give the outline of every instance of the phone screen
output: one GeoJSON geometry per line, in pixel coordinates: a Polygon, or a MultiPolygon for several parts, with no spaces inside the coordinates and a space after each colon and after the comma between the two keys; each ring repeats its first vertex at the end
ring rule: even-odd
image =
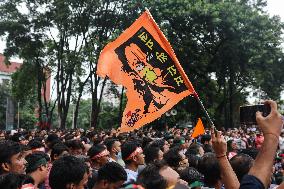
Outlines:
{"type": "Polygon", "coordinates": [[[268,116],[271,111],[271,109],[269,105],[262,104],[258,104],[258,105],[245,106],[241,106],[240,109],[240,123],[245,124],[257,125],[256,120],[256,112],[258,111],[262,112],[264,117],[268,116]]]}

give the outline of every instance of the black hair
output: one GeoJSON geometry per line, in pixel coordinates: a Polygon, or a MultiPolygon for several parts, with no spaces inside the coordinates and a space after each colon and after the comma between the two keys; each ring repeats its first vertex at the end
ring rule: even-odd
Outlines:
{"type": "Polygon", "coordinates": [[[236,155],[230,159],[230,163],[233,169],[237,176],[240,182],[243,177],[243,176],[247,174],[252,166],[254,161],[253,158],[246,154],[238,154],[236,155]]]}
{"type": "Polygon", "coordinates": [[[189,166],[191,167],[198,168],[198,162],[199,162],[201,158],[199,156],[187,153],[185,154],[188,160],[189,166]]]}
{"type": "Polygon", "coordinates": [[[201,144],[205,144],[205,142],[209,142],[211,139],[211,135],[207,134],[205,134],[201,136],[201,144]]]}
{"type": "Polygon", "coordinates": [[[147,164],[152,163],[156,160],[158,159],[159,155],[160,148],[158,147],[151,146],[147,146],[143,151],[143,152],[145,156],[145,163],[147,164]]]}
{"type": "Polygon", "coordinates": [[[49,183],[52,189],[65,189],[67,185],[72,183],[75,184],[79,184],[83,178],[85,173],[87,173],[88,169],[85,163],[81,161],[77,158],[73,156],[64,156],[54,162],[50,172],[49,179],[49,183]]]}
{"type": "Polygon", "coordinates": [[[201,181],[203,180],[203,176],[196,168],[190,167],[188,167],[184,169],[179,172],[180,178],[181,179],[187,182],[189,183],[187,184],[191,184],[196,181],[202,182],[201,181]]]}
{"type": "Polygon", "coordinates": [[[115,162],[111,162],[107,163],[98,170],[97,182],[101,182],[99,181],[105,180],[110,183],[113,183],[121,181],[126,181],[127,179],[127,174],[123,167],[117,163],[115,162]]]}
{"type": "Polygon", "coordinates": [[[36,171],[39,166],[44,165],[42,161],[45,161],[46,164],[48,161],[48,155],[44,154],[46,153],[40,152],[36,152],[32,154],[30,154],[25,158],[27,162],[26,171],[27,174],[31,173],[35,171],[36,171]]]}
{"type": "MultiPolygon", "coordinates": [[[[52,133],[50,134],[49,134],[46,140],[46,143],[50,145],[51,144],[55,142],[56,141],[60,140],[58,136],[56,134],[52,133]]],[[[51,148],[53,147],[49,146],[47,147],[51,148]]]]}
{"type": "Polygon", "coordinates": [[[85,144],[89,144],[90,142],[90,141],[86,136],[82,136],[81,139],[81,141],[85,143],[85,144]]]}
{"type": "Polygon", "coordinates": [[[55,159],[54,156],[56,155],[58,156],[64,152],[65,151],[69,152],[68,151],[68,147],[62,143],[58,143],[56,144],[52,147],[51,154],[50,156],[52,161],[56,160],[55,159]]]}
{"type": "Polygon", "coordinates": [[[107,148],[108,151],[111,152],[111,150],[114,144],[117,140],[115,139],[107,139],[107,141],[106,139],[104,143],[107,148]]]}
{"type": "Polygon", "coordinates": [[[0,188],[3,189],[18,189],[22,187],[22,185],[32,183],[30,184],[34,184],[34,183],[33,179],[29,176],[28,175],[12,173],[8,173],[0,176],[0,188]]]}
{"type": "Polygon", "coordinates": [[[148,137],[143,137],[142,142],[142,148],[144,149],[149,143],[153,141],[154,140],[148,137]]]}
{"type": "Polygon", "coordinates": [[[205,153],[210,152],[214,152],[213,148],[212,147],[210,144],[204,144],[203,147],[203,149],[205,153]]]}
{"type": "Polygon", "coordinates": [[[101,144],[96,144],[98,145],[94,145],[89,149],[87,154],[89,157],[90,158],[95,157],[93,156],[97,155],[106,149],[106,147],[105,146],[101,144]]]}
{"type": "Polygon", "coordinates": [[[221,178],[221,172],[219,164],[217,159],[214,153],[205,153],[203,157],[200,160],[198,164],[198,171],[204,175],[204,183],[209,187],[214,187],[221,178]]]}
{"type": "Polygon", "coordinates": [[[128,157],[135,151],[137,147],[138,147],[140,146],[136,143],[138,142],[132,141],[128,141],[130,142],[126,142],[123,146],[122,144],[121,150],[122,158],[125,163],[125,164],[129,164],[133,161],[131,160],[127,160],[128,157]]]}
{"type": "Polygon", "coordinates": [[[228,150],[226,151],[230,152],[234,149],[232,149],[232,144],[234,140],[231,140],[227,141],[227,148],[228,150]]]}
{"type": "Polygon", "coordinates": [[[73,150],[80,149],[84,150],[85,149],[84,146],[80,140],[68,140],[70,141],[66,141],[65,144],[67,147],[73,150]]]}
{"type": "MultiPolygon", "coordinates": [[[[22,151],[21,146],[19,143],[13,141],[7,140],[0,142],[0,165],[3,163],[9,163],[11,162],[11,158],[12,156],[17,154],[21,152],[22,151]]],[[[4,170],[2,170],[2,166],[0,166],[0,171],[0,175],[3,174],[4,170]]]]}
{"type": "Polygon", "coordinates": [[[44,147],[44,143],[43,145],[42,141],[36,139],[32,139],[32,140],[28,142],[28,146],[32,149],[36,149],[39,148],[44,147]]]}
{"type": "Polygon", "coordinates": [[[179,166],[179,162],[182,161],[182,158],[180,154],[178,153],[181,151],[179,147],[176,147],[178,146],[172,148],[167,152],[165,153],[163,157],[164,157],[165,162],[171,167],[173,168],[177,168],[179,166]]]}
{"type": "Polygon", "coordinates": [[[178,146],[182,145],[182,141],[185,141],[185,138],[181,137],[176,137],[178,138],[174,138],[172,146],[175,147],[173,146],[178,146]]]}
{"type": "Polygon", "coordinates": [[[240,152],[240,153],[249,155],[251,157],[254,159],[256,159],[257,155],[259,151],[258,149],[254,148],[249,148],[245,149],[242,149],[240,152]]]}
{"type": "Polygon", "coordinates": [[[191,144],[185,154],[186,154],[200,155],[199,152],[200,147],[203,147],[201,145],[197,144],[191,144]]]}
{"type": "Polygon", "coordinates": [[[16,133],[10,137],[10,141],[11,140],[15,142],[20,142],[21,140],[25,140],[25,138],[23,134],[24,133],[16,133]]]}
{"type": "Polygon", "coordinates": [[[153,146],[159,147],[164,153],[164,148],[163,147],[165,144],[165,140],[164,139],[161,139],[153,141],[150,145],[153,146]]]}
{"type": "Polygon", "coordinates": [[[154,163],[153,163],[146,166],[139,174],[137,178],[137,183],[142,185],[145,189],[166,189],[167,187],[167,183],[166,179],[162,176],[161,176],[159,172],[163,169],[167,167],[164,162],[159,161],[154,163]]]}

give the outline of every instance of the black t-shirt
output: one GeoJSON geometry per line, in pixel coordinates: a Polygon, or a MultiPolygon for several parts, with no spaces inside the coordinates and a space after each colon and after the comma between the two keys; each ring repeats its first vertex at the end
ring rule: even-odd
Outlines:
{"type": "Polygon", "coordinates": [[[245,175],[242,179],[240,185],[240,189],[265,189],[264,185],[263,184],[259,179],[254,176],[250,175],[245,175]]]}

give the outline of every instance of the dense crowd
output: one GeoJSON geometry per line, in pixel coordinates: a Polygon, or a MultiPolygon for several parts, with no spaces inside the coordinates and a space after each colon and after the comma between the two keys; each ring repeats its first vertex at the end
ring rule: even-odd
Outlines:
{"type": "Polygon", "coordinates": [[[192,130],[188,129],[168,128],[162,131],[158,131],[151,128],[139,130],[129,133],[118,133],[115,129],[108,131],[104,130],[98,131],[92,129],[88,130],[79,129],[75,130],[36,130],[26,131],[21,129],[9,131],[0,131],[0,189],[117,189],[121,188],[130,189],[178,189],[187,188],[198,189],[202,188],[229,189],[239,188],[243,189],[284,188],[281,184],[283,180],[284,158],[284,136],[282,116],[278,113],[276,103],[272,101],[266,101],[271,107],[271,112],[268,117],[263,117],[261,113],[257,112],[258,127],[243,127],[217,131],[213,128],[207,129],[205,134],[195,139],[191,138],[192,130]]]}

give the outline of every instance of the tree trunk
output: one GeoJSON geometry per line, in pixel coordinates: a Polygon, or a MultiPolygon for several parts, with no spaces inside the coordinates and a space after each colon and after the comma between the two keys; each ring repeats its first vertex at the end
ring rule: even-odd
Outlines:
{"type": "Polygon", "coordinates": [[[37,76],[37,94],[38,108],[38,112],[39,118],[38,116],[38,121],[41,126],[42,123],[42,105],[41,92],[42,82],[41,73],[41,69],[40,64],[38,60],[36,60],[36,64],[37,76]]]}
{"type": "Polygon", "coordinates": [[[93,107],[92,114],[94,115],[92,121],[92,127],[95,128],[97,127],[98,122],[98,118],[100,110],[101,100],[102,102],[104,88],[106,84],[107,78],[108,77],[104,78],[104,82],[103,80],[100,96],[98,101],[97,99],[97,103],[95,109],[93,107]]]}
{"type": "Polygon", "coordinates": [[[224,86],[224,93],[223,91],[224,95],[223,98],[225,103],[224,104],[224,127],[227,128],[228,128],[228,117],[227,102],[227,85],[226,87],[227,83],[225,79],[224,86]]]}
{"type": "Polygon", "coordinates": [[[77,123],[79,110],[80,102],[82,95],[82,93],[83,89],[80,93],[76,102],[74,113],[74,117],[73,122],[74,129],[77,129],[77,123]]]}
{"type": "Polygon", "coordinates": [[[231,70],[230,68],[230,72],[229,87],[229,124],[232,129],[234,127],[233,118],[234,113],[233,110],[234,105],[233,102],[234,85],[234,79],[233,74],[231,70]]]}

